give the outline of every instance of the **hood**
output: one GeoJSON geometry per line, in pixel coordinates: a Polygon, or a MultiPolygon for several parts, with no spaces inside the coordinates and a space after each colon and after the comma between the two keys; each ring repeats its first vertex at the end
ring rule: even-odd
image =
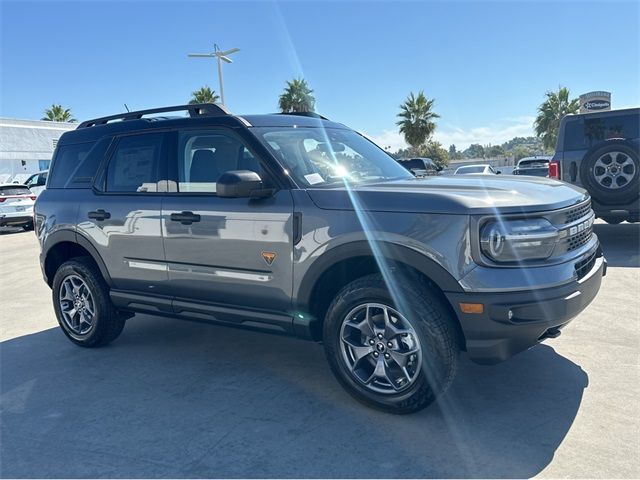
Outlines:
{"type": "Polygon", "coordinates": [[[531,177],[524,178],[510,175],[462,175],[458,176],[440,176],[421,179],[410,179],[352,186],[348,189],[344,186],[333,188],[311,188],[307,190],[313,202],[321,209],[353,210],[356,203],[362,210],[392,212],[462,214],[491,214],[498,210],[502,213],[523,213],[550,210],[566,207],[585,200],[588,196],[585,190],[566,183],[547,178],[531,177]]]}

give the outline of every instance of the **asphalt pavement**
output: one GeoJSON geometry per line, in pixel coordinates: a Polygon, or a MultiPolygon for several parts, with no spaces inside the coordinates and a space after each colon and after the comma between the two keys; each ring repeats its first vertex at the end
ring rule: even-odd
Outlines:
{"type": "Polygon", "coordinates": [[[121,337],[108,347],[90,350],[73,346],[57,327],[49,290],[39,273],[37,241],[33,232],[0,231],[0,477],[367,477],[556,477],[640,478],[640,225],[598,223],[595,227],[610,265],[598,297],[561,335],[496,366],[477,366],[462,355],[460,373],[448,393],[434,406],[415,415],[396,416],[373,411],[352,400],[332,377],[319,344],[273,335],[142,315],[130,319],[121,337]]]}

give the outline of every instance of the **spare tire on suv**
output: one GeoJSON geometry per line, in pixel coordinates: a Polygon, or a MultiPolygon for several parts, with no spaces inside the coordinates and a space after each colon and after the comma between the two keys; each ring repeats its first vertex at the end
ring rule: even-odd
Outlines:
{"type": "Polygon", "coordinates": [[[631,201],[638,197],[639,192],[640,165],[637,153],[629,142],[624,140],[608,140],[605,145],[594,148],[592,152],[588,153],[581,165],[581,177],[584,184],[595,199],[604,204],[613,204],[631,201]]]}

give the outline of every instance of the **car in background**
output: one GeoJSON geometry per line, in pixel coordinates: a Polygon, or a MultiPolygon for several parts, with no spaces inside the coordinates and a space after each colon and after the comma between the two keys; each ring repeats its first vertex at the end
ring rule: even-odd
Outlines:
{"type": "Polygon", "coordinates": [[[44,170],[36,173],[30,176],[24,183],[31,191],[31,192],[37,196],[46,188],[46,182],[48,174],[48,170],[44,170]]]}
{"type": "Polygon", "coordinates": [[[489,175],[494,174],[498,174],[502,173],[498,170],[495,170],[491,165],[485,164],[476,164],[474,165],[466,165],[459,167],[455,170],[454,175],[471,174],[485,174],[489,175]]]}
{"type": "Polygon", "coordinates": [[[420,178],[437,175],[441,168],[438,167],[432,159],[417,157],[419,158],[399,159],[397,160],[399,164],[412,173],[415,177],[420,178]]]}
{"type": "Polygon", "coordinates": [[[18,173],[12,177],[9,183],[15,184],[24,185],[26,181],[32,174],[30,173],[18,173]]]}
{"type": "Polygon", "coordinates": [[[27,230],[33,229],[33,208],[35,203],[36,197],[26,185],[22,185],[10,183],[11,184],[0,184],[0,227],[7,226],[21,227],[27,230]]]}
{"type": "Polygon", "coordinates": [[[549,177],[549,164],[551,157],[549,156],[535,156],[533,157],[526,157],[519,160],[516,167],[513,172],[513,175],[525,175],[543,177],[549,177]]]}
{"type": "Polygon", "coordinates": [[[586,189],[591,196],[593,208],[597,217],[601,218],[608,223],[616,224],[625,220],[632,222],[640,222],[640,108],[632,108],[565,116],[560,123],[555,153],[550,163],[550,177],[562,180],[586,189]]]}

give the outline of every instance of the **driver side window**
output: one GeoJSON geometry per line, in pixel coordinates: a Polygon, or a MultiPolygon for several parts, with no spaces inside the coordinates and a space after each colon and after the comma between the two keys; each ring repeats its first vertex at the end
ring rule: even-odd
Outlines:
{"type": "Polygon", "coordinates": [[[196,131],[180,132],[178,140],[178,192],[216,193],[216,185],[219,179],[225,172],[233,170],[247,170],[256,171],[264,180],[264,173],[258,161],[240,141],[229,135],[210,131],[196,131]]]}

